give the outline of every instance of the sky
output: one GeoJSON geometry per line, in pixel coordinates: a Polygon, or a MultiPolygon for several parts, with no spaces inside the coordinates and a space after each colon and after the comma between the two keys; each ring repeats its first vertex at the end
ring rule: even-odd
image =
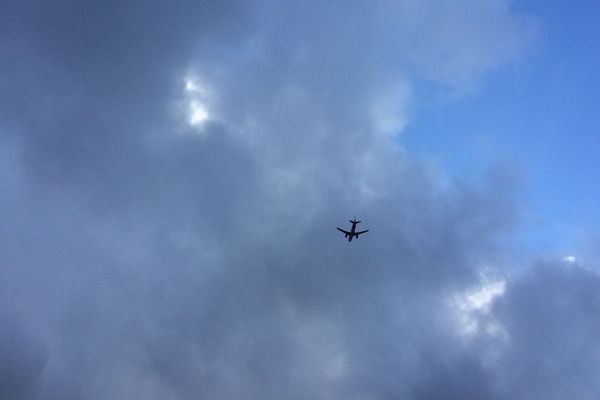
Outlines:
{"type": "Polygon", "coordinates": [[[597,399],[599,391],[600,288],[596,244],[600,230],[597,142],[599,87],[594,73],[600,61],[597,43],[600,6],[591,1],[410,0],[395,2],[190,1],[129,3],[67,1],[8,1],[0,4],[0,359],[0,398],[21,400],[54,399],[417,399],[597,399]],[[337,230],[355,216],[369,232],[349,243],[337,230]]]}
{"type": "Polygon", "coordinates": [[[600,21],[600,6],[594,1],[581,1],[576,5],[563,1],[535,2],[516,2],[513,7],[536,19],[536,36],[534,42],[512,67],[499,68],[482,83],[475,94],[453,102],[438,90],[434,99],[425,99],[403,141],[406,146],[423,155],[435,159],[455,174],[469,174],[470,169],[477,171],[494,161],[517,164],[526,181],[527,194],[523,204],[528,208],[529,219],[521,239],[532,252],[576,253],[585,258],[586,237],[597,235],[600,218],[596,205],[600,197],[600,188],[594,178],[599,166],[597,139],[600,121],[594,108],[595,100],[600,97],[600,87],[595,77],[597,67],[600,63],[600,52],[597,48],[599,33],[595,27],[600,21]]]}

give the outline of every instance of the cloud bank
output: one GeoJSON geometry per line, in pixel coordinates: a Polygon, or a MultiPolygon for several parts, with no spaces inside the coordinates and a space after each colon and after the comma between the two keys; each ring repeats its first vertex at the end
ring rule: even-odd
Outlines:
{"type": "Polygon", "coordinates": [[[0,106],[1,166],[0,317],[0,397],[9,399],[177,399],[210,398],[371,399],[592,398],[599,389],[593,378],[600,356],[592,347],[599,325],[598,275],[573,263],[541,262],[516,278],[505,273],[503,240],[517,225],[520,210],[514,194],[519,178],[506,168],[493,168],[473,185],[449,178],[438,168],[411,157],[395,140],[410,117],[418,82],[425,80],[448,90],[470,90],[487,73],[518,58],[532,35],[532,21],[512,11],[510,1],[368,3],[264,2],[251,7],[245,2],[192,2],[135,4],[68,2],[7,2],[2,17],[0,86],[6,100],[0,106]],[[356,214],[372,232],[349,245],[334,229],[356,214]]]}

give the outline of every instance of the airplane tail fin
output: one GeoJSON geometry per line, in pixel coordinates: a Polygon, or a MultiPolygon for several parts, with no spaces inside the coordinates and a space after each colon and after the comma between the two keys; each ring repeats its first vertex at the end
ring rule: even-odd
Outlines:
{"type": "Polygon", "coordinates": [[[358,222],[355,218],[352,220],[350,220],[348,221],[354,224],[357,224],[363,221],[358,220],[358,222]]]}

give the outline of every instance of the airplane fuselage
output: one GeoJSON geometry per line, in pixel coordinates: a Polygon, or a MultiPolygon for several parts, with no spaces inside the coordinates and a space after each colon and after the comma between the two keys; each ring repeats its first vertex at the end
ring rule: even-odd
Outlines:
{"type": "Polygon", "coordinates": [[[357,222],[355,221],[349,221],[352,223],[352,227],[350,233],[350,235],[348,235],[348,241],[351,242],[354,236],[355,238],[356,234],[356,228],[357,222]]]}

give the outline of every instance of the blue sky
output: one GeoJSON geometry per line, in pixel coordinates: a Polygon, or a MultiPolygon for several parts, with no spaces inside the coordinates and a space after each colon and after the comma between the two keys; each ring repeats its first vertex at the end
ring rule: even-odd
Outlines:
{"type": "Polygon", "coordinates": [[[600,114],[597,107],[600,102],[600,80],[598,74],[600,63],[600,3],[592,1],[571,2],[565,1],[516,2],[516,8],[534,16],[537,22],[537,35],[522,57],[516,62],[495,71],[485,78],[476,92],[452,99],[435,92],[423,101],[415,112],[415,118],[400,141],[410,149],[437,160],[459,176],[468,176],[493,162],[512,163],[522,173],[525,181],[524,204],[528,216],[520,238],[531,247],[531,252],[572,252],[580,245],[584,235],[600,230],[600,181],[597,174],[600,169],[600,114]]]}

